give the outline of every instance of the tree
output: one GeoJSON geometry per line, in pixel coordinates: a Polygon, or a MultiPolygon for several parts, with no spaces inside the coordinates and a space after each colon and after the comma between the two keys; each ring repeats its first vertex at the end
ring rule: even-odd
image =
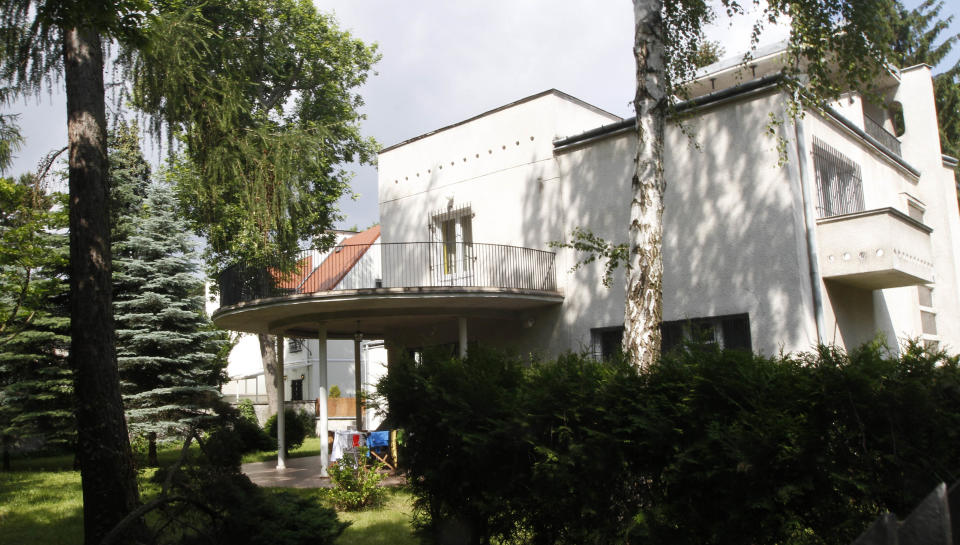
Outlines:
{"type": "MultiPolygon", "coordinates": [[[[638,367],[646,368],[659,358],[661,342],[659,328],[662,316],[662,228],[663,198],[666,188],[663,172],[663,142],[665,121],[671,108],[671,97],[682,94],[682,83],[691,79],[695,66],[694,59],[704,40],[702,29],[715,15],[705,0],[686,0],[665,3],[660,0],[634,0],[635,40],[634,51],[637,69],[637,86],[635,99],[637,135],[636,172],[633,178],[626,283],[625,328],[623,346],[628,358],[638,367]]],[[[872,78],[884,68],[893,42],[892,19],[895,6],[888,0],[876,0],[827,2],[818,0],[769,0],[754,26],[752,40],[756,43],[764,24],[790,20],[791,28],[782,85],[797,101],[820,103],[846,90],[868,88],[872,78]]],[[[721,4],[729,16],[743,14],[743,6],[735,0],[722,0],[721,4]]]]}
{"type": "MultiPolygon", "coordinates": [[[[372,162],[376,143],[361,137],[359,130],[361,98],[353,91],[364,82],[377,52],[338,28],[334,17],[318,13],[311,2],[304,0],[257,0],[200,2],[191,0],[181,3],[195,10],[195,19],[214,29],[204,48],[186,48],[167,36],[175,25],[158,18],[147,29],[149,47],[124,61],[134,82],[133,102],[157,122],[166,124],[183,145],[173,173],[177,194],[196,233],[207,240],[206,259],[213,277],[232,264],[246,262],[248,270],[291,271],[303,240],[318,249],[333,242],[327,232],[338,218],[334,203],[348,188],[349,174],[338,165],[350,161],[372,162]],[[216,74],[218,81],[201,92],[189,87],[190,76],[198,72],[216,74]]],[[[276,338],[261,334],[259,338],[269,398],[276,398],[276,338]]]]}
{"type": "Polygon", "coordinates": [[[22,94],[37,93],[53,78],[63,77],[66,93],[69,148],[69,184],[71,363],[73,367],[77,405],[78,453],[82,476],[85,542],[99,543],[102,537],[138,504],[139,498],[120,394],[114,347],[111,292],[111,264],[106,177],[107,164],[102,39],[112,38],[127,46],[142,42],[138,30],[147,7],[145,0],[4,0],[0,5],[0,32],[3,40],[0,61],[0,82],[11,85],[12,92],[22,94]]]}
{"type": "Polygon", "coordinates": [[[65,197],[59,194],[47,194],[37,189],[32,175],[28,174],[17,179],[0,178],[0,439],[3,451],[3,470],[9,470],[9,446],[35,437],[49,447],[72,447],[75,440],[75,427],[72,412],[72,377],[66,360],[69,348],[69,320],[67,310],[67,251],[65,197]]]}
{"type": "Polygon", "coordinates": [[[146,436],[149,442],[148,464],[157,466],[156,445],[158,437],[184,436],[191,426],[202,427],[203,421],[215,415],[224,365],[221,348],[226,342],[224,332],[216,330],[205,315],[203,282],[199,275],[194,248],[184,221],[178,217],[176,203],[169,186],[157,183],[147,188],[147,196],[130,223],[131,229],[127,239],[118,243],[114,281],[118,360],[127,417],[131,433],[146,436]]]}

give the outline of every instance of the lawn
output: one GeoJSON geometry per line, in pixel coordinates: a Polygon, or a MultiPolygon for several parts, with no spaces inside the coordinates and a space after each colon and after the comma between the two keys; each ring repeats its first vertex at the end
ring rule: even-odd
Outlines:
{"type": "MultiPolygon", "coordinates": [[[[319,438],[313,437],[307,437],[300,447],[289,451],[288,458],[295,458],[311,456],[319,456],[321,453],[322,444],[319,438]]],[[[259,451],[245,454],[242,458],[242,463],[259,462],[274,460],[277,458],[277,450],[270,451],[259,451]]]]}
{"type": "MultiPolygon", "coordinates": [[[[27,459],[13,459],[12,472],[0,472],[0,544],[15,545],[40,543],[54,545],[82,545],[82,498],[79,472],[73,470],[73,456],[58,456],[27,459]]],[[[341,512],[339,517],[353,523],[337,541],[337,545],[418,544],[411,532],[410,519],[412,496],[404,489],[390,489],[386,503],[381,509],[362,512],[341,512]]],[[[291,457],[319,455],[320,441],[308,439],[300,449],[291,452],[291,457]]],[[[141,495],[146,496],[158,493],[156,485],[146,482],[155,470],[143,470],[139,477],[141,495]]],[[[162,464],[174,461],[179,456],[179,448],[173,447],[159,450],[158,455],[162,464]]],[[[327,491],[322,489],[294,491],[326,502],[327,491]]],[[[254,453],[251,459],[244,458],[244,462],[273,459],[277,453],[254,453]]]]}

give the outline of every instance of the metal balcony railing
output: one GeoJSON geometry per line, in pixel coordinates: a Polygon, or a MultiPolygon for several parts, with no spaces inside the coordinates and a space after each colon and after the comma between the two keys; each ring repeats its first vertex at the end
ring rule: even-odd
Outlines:
{"type": "Polygon", "coordinates": [[[864,128],[866,133],[878,141],[890,151],[901,157],[901,144],[899,140],[896,136],[885,129],[881,124],[864,114],[864,128]]]}
{"type": "Polygon", "coordinates": [[[476,243],[413,242],[409,243],[379,243],[371,245],[337,245],[326,255],[310,250],[299,253],[297,266],[292,273],[282,274],[269,266],[245,263],[236,264],[224,270],[219,279],[221,306],[227,306],[260,298],[338,290],[384,288],[448,287],[485,287],[528,290],[556,291],[555,253],[546,251],[507,245],[476,243]]]}

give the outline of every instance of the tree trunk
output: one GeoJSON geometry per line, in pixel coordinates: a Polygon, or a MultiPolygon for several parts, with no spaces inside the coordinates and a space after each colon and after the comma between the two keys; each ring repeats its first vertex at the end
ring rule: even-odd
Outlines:
{"type": "MultiPolygon", "coordinates": [[[[67,102],[69,150],[69,180],[71,352],[77,402],[78,456],[80,461],[83,493],[85,544],[99,544],[107,533],[139,504],[137,483],[122,405],[115,351],[111,289],[111,262],[106,179],[107,163],[103,71],[103,56],[99,33],[86,28],[63,31],[63,52],[67,102]]],[[[140,527],[130,529],[135,534],[139,534],[140,527]]]]}
{"type": "Polygon", "coordinates": [[[150,432],[148,435],[148,446],[147,467],[159,467],[157,452],[157,432],[150,432]]]}
{"type": "Polygon", "coordinates": [[[267,413],[267,419],[275,413],[275,403],[278,393],[276,378],[277,378],[277,349],[275,336],[260,334],[258,337],[259,341],[266,388],[268,410],[267,413]]]}
{"type": "Polygon", "coordinates": [[[662,220],[665,185],[663,174],[663,142],[667,102],[665,92],[665,52],[663,41],[662,0],[634,0],[635,24],[635,53],[637,76],[635,102],[637,126],[636,172],[632,181],[632,197],[629,232],[630,256],[626,277],[625,329],[623,347],[630,362],[639,368],[646,368],[659,359],[661,339],[659,326],[662,318],[662,220]]]}

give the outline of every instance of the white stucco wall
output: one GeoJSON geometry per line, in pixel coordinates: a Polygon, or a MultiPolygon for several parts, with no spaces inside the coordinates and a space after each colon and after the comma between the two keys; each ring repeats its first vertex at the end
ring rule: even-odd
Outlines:
{"type": "MultiPolygon", "coordinates": [[[[786,164],[779,164],[778,140],[768,134],[770,114],[783,115],[786,97],[772,91],[724,102],[700,111],[684,133],[673,125],[667,131],[665,170],[667,189],[664,222],[664,320],[672,320],[749,313],[753,348],[768,354],[811,349],[817,341],[799,162],[809,170],[814,200],[817,192],[812,159],[800,157],[792,123],[775,128],[786,147],[786,164]]],[[[471,206],[474,241],[546,249],[549,242],[563,240],[579,225],[614,243],[626,240],[635,137],[628,131],[554,153],[553,140],[611,123],[609,118],[560,95],[546,94],[412,141],[383,153],[380,158],[380,203],[384,242],[428,241],[431,214],[449,207],[471,206]]],[[[940,341],[960,347],[957,288],[958,216],[952,176],[940,159],[928,69],[905,70],[896,96],[904,105],[907,131],[903,139],[905,160],[922,172],[919,178],[834,121],[811,112],[804,118],[807,151],[816,136],[861,165],[866,209],[893,207],[906,213],[907,196],[925,204],[936,264],[935,302],[940,341]]],[[[623,273],[619,270],[609,290],[601,285],[602,265],[595,264],[570,272],[577,259],[571,250],[557,250],[557,282],[565,298],[562,306],[532,312],[517,323],[473,320],[470,327],[493,342],[545,354],[589,348],[591,328],[619,326],[623,320],[623,273]]],[[[823,283],[826,341],[853,345],[870,339],[879,330],[893,340],[920,334],[917,286],[871,291],[823,283]]],[[[397,330],[396,337],[411,345],[456,339],[455,321],[425,331],[397,330]]],[[[854,94],[841,105],[844,112],[862,121],[862,101],[854,94]]]]}

